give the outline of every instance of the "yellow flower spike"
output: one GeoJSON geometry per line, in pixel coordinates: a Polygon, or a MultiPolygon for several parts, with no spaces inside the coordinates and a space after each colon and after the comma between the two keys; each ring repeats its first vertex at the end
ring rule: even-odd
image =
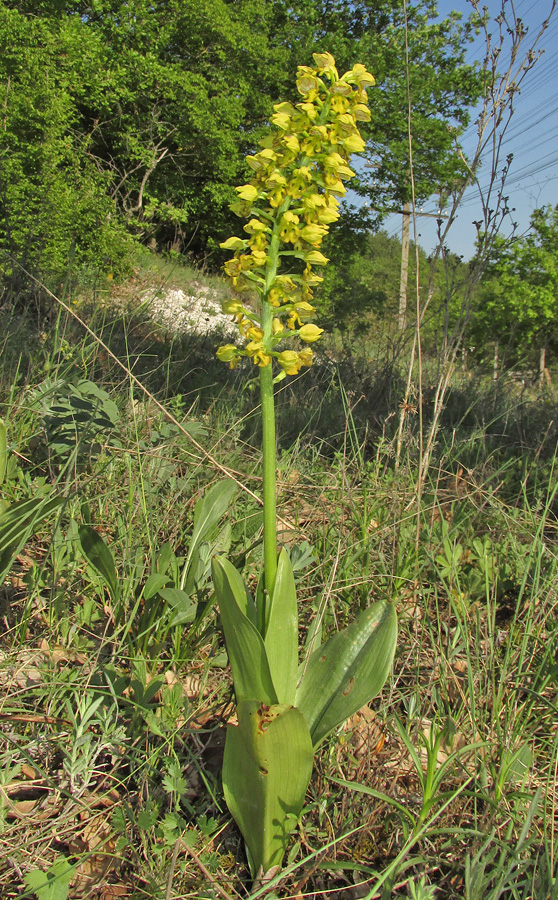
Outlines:
{"type": "Polygon", "coordinates": [[[324,280],[312,271],[312,266],[324,266],[329,260],[319,249],[330,225],[339,218],[339,200],[346,192],[343,182],[355,174],[348,164],[351,153],[365,148],[356,123],[369,119],[366,90],[374,81],[364,66],[356,66],[340,79],[330,53],[315,53],[312,66],[300,66],[297,71],[297,88],[302,101],[295,105],[288,102],[276,104],[271,118],[273,127],[260,144],[261,150],[246,159],[254,174],[251,182],[236,188],[238,199],[230,208],[247,220],[243,229],[249,240],[235,237],[224,242],[223,249],[234,251],[234,257],[224,266],[236,290],[258,292],[262,302],[257,314],[246,311],[238,301],[229,301],[224,308],[235,316],[246,347],[224,360],[236,365],[238,354],[250,356],[259,367],[269,366],[276,357],[282,370],[279,377],[298,372],[301,365],[312,365],[312,352],[306,345],[301,352],[285,351],[283,355],[274,352],[275,343],[284,337],[285,328],[296,332],[304,344],[314,343],[324,332],[309,320],[315,315],[311,289],[324,280]],[[285,275],[278,275],[280,265],[292,265],[285,275]]]}
{"type": "Polygon", "coordinates": [[[252,204],[256,200],[259,194],[257,187],[252,184],[245,184],[235,189],[238,194],[240,199],[252,204]]]}
{"type": "Polygon", "coordinates": [[[314,324],[309,323],[302,326],[299,331],[299,335],[301,339],[307,343],[313,343],[319,339],[324,330],[320,328],[314,324]]]}

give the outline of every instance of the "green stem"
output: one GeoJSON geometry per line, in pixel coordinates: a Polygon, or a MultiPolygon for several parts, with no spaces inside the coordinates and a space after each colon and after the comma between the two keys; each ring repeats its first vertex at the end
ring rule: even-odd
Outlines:
{"type": "MultiPolygon", "coordinates": [[[[272,364],[260,368],[260,387],[262,418],[263,493],[264,511],[264,585],[269,598],[272,594],[276,578],[277,564],[276,505],[276,442],[273,373],[272,364]]],[[[268,299],[268,295],[275,281],[279,264],[279,226],[282,214],[290,204],[290,198],[286,198],[276,217],[270,242],[264,290],[262,294],[261,327],[264,333],[264,346],[271,347],[273,308],[268,299]]]]}
{"type": "Polygon", "coordinates": [[[271,364],[260,369],[260,383],[262,418],[263,489],[264,515],[264,583],[267,594],[271,596],[275,582],[277,566],[276,515],[276,446],[273,374],[271,364]]]}

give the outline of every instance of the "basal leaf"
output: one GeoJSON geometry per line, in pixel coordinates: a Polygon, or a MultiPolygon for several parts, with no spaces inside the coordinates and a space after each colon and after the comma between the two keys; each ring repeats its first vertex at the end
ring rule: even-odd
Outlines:
{"type": "Polygon", "coordinates": [[[265,638],[265,648],[273,682],[279,702],[291,705],[295,704],[298,664],[298,620],[296,590],[292,567],[287,553],[283,548],[279,557],[275,584],[270,605],[270,610],[265,638]]]}
{"type": "Polygon", "coordinates": [[[82,550],[87,559],[104,580],[109,590],[112,599],[115,600],[119,595],[119,588],[118,577],[112,555],[109,549],[99,534],[89,525],[82,524],[79,528],[79,538],[82,550]]]}
{"type": "Polygon", "coordinates": [[[50,498],[36,498],[17,502],[0,511],[0,582],[4,579],[12,564],[14,559],[34,532],[39,524],[64,503],[64,497],[52,497],[50,498]]]}
{"type": "Polygon", "coordinates": [[[159,590],[159,594],[174,610],[174,614],[171,618],[171,623],[172,627],[182,624],[193,622],[196,617],[197,608],[197,604],[187,593],[176,588],[163,588],[159,590]]]}
{"type": "Polygon", "coordinates": [[[372,699],[382,688],[389,674],[395,650],[397,634],[397,621],[394,605],[384,602],[380,602],[363,611],[355,621],[315,650],[301,667],[302,676],[296,695],[296,705],[304,714],[315,746],[330,732],[372,699]]]}
{"type": "Polygon", "coordinates": [[[7,465],[7,441],[6,428],[3,420],[0,418],[0,485],[3,484],[5,478],[7,465]]]}
{"type": "Polygon", "coordinates": [[[290,832],[295,825],[302,808],[312,771],[313,753],[312,744],[306,721],[298,709],[285,705],[268,706],[254,700],[238,703],[238,726],[228,725],[223,766],[223,786],[226,803],[242,833],[248,848],[255,875],[268,872],[281,864],[290,832]]]}
{"type": "Polygon", "coordinates": [[[269,705],[277,704],[277,697],[271,676],[264,643],[257,629],[246,613],[248,606],[247,594],[242,578],[232,564],[225,558],[215,558],[212,563],[213,580],[232,672],[237,702],[244,700],[259,700],[269,705]]]}
{"type": "Polygon", "coordinates": [[[212,486],[196,504],[194,512],[194,526],[187,557],[181,579],[180,588],[188,593],[193,589],[197,558],[200,544],[211,537],[212,533],[228,509],[237,491],[236,484],[230,479],[225,479],[212,486]]]}

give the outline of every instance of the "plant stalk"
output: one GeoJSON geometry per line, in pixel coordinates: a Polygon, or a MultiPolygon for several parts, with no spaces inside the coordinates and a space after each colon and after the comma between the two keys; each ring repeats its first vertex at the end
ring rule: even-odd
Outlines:
{"type": "MultiPolygon", "coordinates": [[[[262,422],[263,505],[264,509],[264,588],[270,598],[275,584],[277,568],[276,501],[276,437],[273,374],[272,363],[260,368],[260,387],[262,422]]],[[[279,263],[279,245],[278,222],[275,222],[268,255],[268,265],[265,288],[262,298],[262,308],[261,323],[264,334],[264,343],[271,343],[273,310],[268,298],[269,292],[274,283],[279,263]]],[[[288,198],[283,205],[287,209],[289,202],[288,198]]]]}

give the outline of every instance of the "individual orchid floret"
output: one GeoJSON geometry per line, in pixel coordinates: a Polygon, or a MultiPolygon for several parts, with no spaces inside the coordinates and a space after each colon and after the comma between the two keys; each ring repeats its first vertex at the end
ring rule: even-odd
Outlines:
{"type": "Polygon", "coordinates": [[[302,340],[307,343],[312,343],[319,339],[324,330],[313,324],[309,323],[302,326],[299,330],[299,335],[302,340]]]}
{"type": "Polygon", "coordinates": [[[227,344],[220,347],[217,351],[217,357],[220,361],[229,363],[229,367],[232,369],[236,368],[240,359],[243,355],[243,353],[239,348],[232,344],[227,344]]]}

